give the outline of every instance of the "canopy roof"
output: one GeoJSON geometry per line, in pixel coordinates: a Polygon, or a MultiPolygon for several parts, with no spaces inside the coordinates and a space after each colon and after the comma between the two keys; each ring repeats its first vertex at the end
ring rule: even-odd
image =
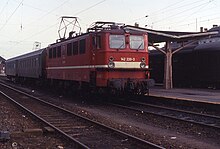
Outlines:
{"type": "Polygon", "coordinates": [[[216,31],[200,32],[185,32],[167,31],[163,31],[153,30],[145,28],[138,27],[129,25],[127,25],[123,27],[126,31],[135,31],[146,32],[148,35],[148,39],[150,43],[155,43],[171,41],[184,41],[196,39],[205,37],[218,34],[220,32],[216,31]]]}

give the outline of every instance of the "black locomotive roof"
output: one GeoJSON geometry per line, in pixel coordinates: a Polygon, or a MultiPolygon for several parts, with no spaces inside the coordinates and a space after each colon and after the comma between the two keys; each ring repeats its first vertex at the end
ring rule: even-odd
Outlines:
{"type": "Polygon", "coordinates": [[[213,42],[213,43],[199,44],[197,44],[199,45],[195,47],[195,50],[208,50],[206,51],[218,50],[219,52],[220,48],[220,42],[213,42]]]}

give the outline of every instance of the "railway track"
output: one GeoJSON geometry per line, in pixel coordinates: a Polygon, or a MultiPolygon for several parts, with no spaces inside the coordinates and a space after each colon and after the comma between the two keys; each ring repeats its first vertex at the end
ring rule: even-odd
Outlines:
{"type": "Polygon", "coordinates": [[[161,106],[150,104],[145,103],[136,101],[131,101],[127,104],[120,104],[122,103],[112,104],[110,103],[111,105],[139,112],[153,115],[167,118],[179,121],[188,122],[186,123],[191,123],[202,126],[215,129],[218,130],[220,130],[220,117],[218,116],[205,114],[193,112],[185,110],[183,110],[172,108],[161,106]]]}
{"type": "Polygon", "coordinates": [[[76,144],[76,148],[151,148],[162,149],[163,147],[157,145],[129,134],[113,128],[107,126],[100,123],[81,116],[77,114],[65,109],[51,103],[46,102],[40,99],[28,94],[8,86],[0,83],[1,87],[0,88],[1,92],[0,93],[15,103],[29,113],[34,116],[41,121],[42,121],[51,127],[56,130],[56,132],[61,134],[76,144]]]}

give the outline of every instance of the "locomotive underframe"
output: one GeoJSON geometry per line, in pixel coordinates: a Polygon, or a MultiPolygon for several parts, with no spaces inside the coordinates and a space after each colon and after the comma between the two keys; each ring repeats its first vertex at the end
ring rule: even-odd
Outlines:
{"type": "Polygon", "coordinates": [[[153,85],[153,80],[149,79],[129,79],[131,78],[126,79],[120,78],[122,79],[109,79],[108,82],[108,86],[114,94],[114,92],[122,93],[135,94],[141,95],[148,94],[149,94],[149,87],[153,85]]]}

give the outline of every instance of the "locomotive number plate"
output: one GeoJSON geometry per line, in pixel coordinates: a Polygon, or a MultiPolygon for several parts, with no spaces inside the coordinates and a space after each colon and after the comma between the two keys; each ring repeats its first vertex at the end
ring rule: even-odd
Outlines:
{"type": "Polygon", "coordinates": [[[129,57],[121,57],[121,61],[135,61],[135,58],[129,57]]]}

